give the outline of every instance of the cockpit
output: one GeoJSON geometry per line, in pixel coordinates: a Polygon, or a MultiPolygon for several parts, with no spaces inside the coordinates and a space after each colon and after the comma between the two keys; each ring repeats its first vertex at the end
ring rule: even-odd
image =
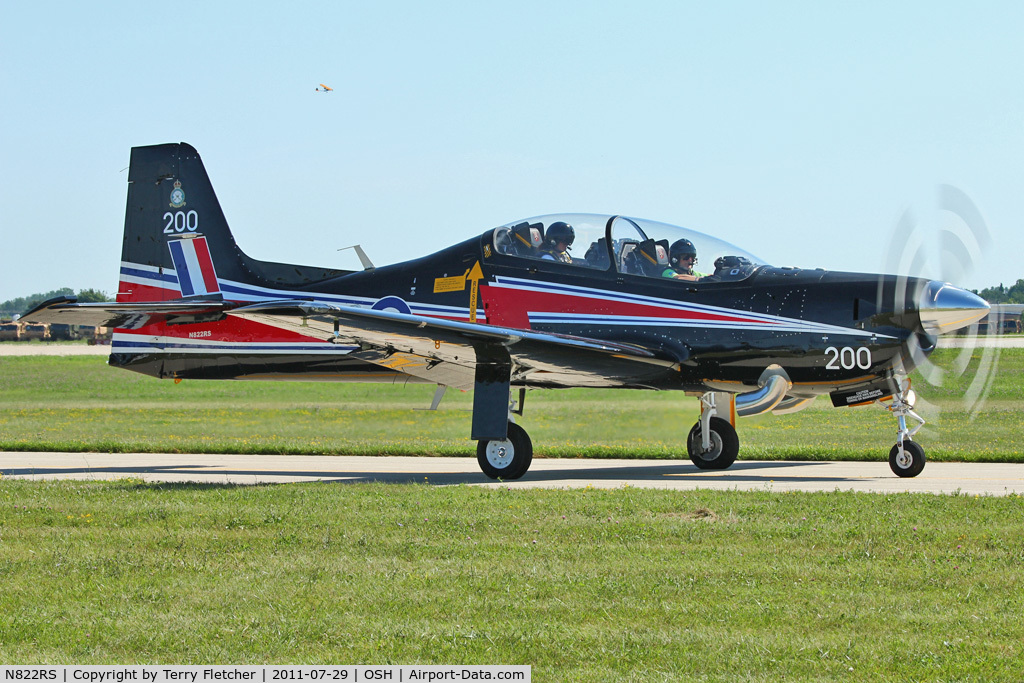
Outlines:
{"type": "Polygon", "coordinates": [[[496,253],[518,258],[556,261],[567,266],[649,277],[678,279],[705,282],[743,280],[765,264],[761,259],[720,239],[688,229],[659,222],[622,216],[610,216],[591,214],[551,214],[518,221],[498,227],[493,232],[493,247],[496,253]]]}

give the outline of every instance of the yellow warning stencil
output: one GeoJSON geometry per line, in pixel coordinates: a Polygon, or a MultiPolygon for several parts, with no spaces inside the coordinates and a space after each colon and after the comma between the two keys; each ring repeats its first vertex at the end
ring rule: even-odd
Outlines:
{"type": "Polygon", "coordinates": [[[467,280],[465,274],[460,276],[444,277],[435,279],[433,293],[443,293],[464,291],[467,280]]]}

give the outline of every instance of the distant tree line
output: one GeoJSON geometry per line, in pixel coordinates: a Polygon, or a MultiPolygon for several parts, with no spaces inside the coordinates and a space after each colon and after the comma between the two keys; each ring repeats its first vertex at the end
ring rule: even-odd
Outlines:
{"type": "Polygon", "coordinates": [[[28,296],[15,298],[0,303],[0,317],[7,318],[22,314],[43,301],[61,296],[76,296],[79,302],[99,302],[112,301],[113,297],[105,292],[94,289],[82,289],[76,294],[73,289],[66,287],[44,293],[39,293],[28,296]]]}
{"type": "Polygon", "coordinates": [[[1018,279],[1016,283],[1010,287],[1006,287],[1002,284],[977,291],[976,293],[991,304],[1024,304],[1024,279],[1018,279]]]}

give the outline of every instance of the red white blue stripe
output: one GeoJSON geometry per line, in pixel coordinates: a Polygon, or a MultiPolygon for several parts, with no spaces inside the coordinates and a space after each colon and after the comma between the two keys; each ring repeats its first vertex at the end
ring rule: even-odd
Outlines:
{"type": "Polygon", "coordinates": [[[207,295],[220,293],[220,288],[205,236],[189,239],[172,240],[168,243],[182,296],[186,297],[207,295]]]}
{"type": "MultiPolygon", "coordinates": [[[[212,291],[219,292],[226,300],[244,302],[291,299],[308,302],[311,298],[320,303],[373,307],[381,297],[365,297],[269,288],[220,278],[216,276],[217,289],[212,291]]],[[[185,293],[183,282],[191,282],[191,278],[177,274],[178,262],[174,264],[175,270],[121,261],[120,281],[123,285],[151,287],[165,290],[171,298],[190,295],[185,293]]],[[[469,321],[470,315],[468,307],[449,306],[419,302],[406,302],[412,314],[469,321]]],[[[477,318],[483,320],[486,314],[482,306],[477,309],[477,318]]]]}

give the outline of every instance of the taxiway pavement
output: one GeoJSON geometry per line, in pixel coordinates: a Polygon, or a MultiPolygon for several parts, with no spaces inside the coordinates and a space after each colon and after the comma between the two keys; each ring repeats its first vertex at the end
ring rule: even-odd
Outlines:
{"type": "Polygon", "coordinates": [[[902,479],[891,473],[887,462],[841,462],[739,461],[724,472],[699,470],[688,461],[535,458],[528,474],[521,481],[493,482],[480,473],[476,460],[470,457],[300,456],[6,452],[0,454],[0,472],[4,478],[102,480],[136,478],[151,482],[189,482],[250,485],[324,481],[345,483],[374,482],[491,486],[522,488],[642,487],[681,490],[706,489],[728,490],[901,492],[979,495],[1024,495],[1024,464],[930,462],[917,478],[902,479]]]}

